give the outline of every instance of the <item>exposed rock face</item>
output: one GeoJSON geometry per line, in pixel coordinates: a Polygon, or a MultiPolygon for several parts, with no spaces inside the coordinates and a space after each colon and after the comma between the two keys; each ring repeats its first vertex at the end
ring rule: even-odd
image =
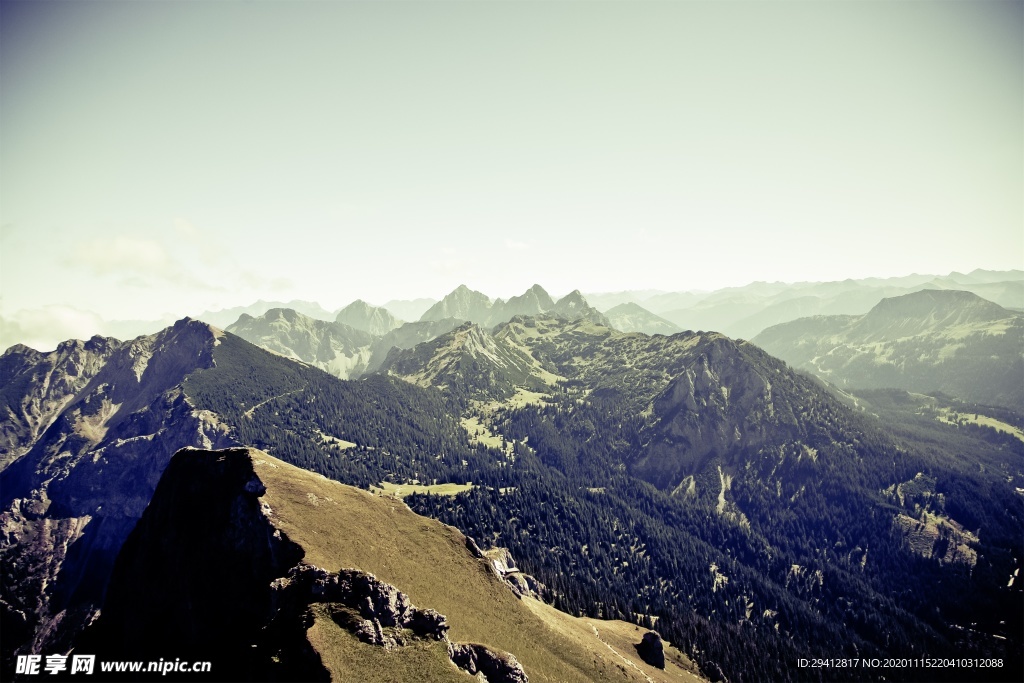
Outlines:
{"type": "Polygon", "coordinates": [[[143,512],[172,453],[182,446],[225,445],[227,432],[215,419],[191,407],[180,387],[187,374],[212,363],[212,351],[222,332],[205,324],[186,319],[159,333],[126,342],[101,338],[62,344],[52,355],[21,351],[5,356],[16,369],[12,383],[5,387],[8,407],[21,406],[9,424],[27,449],[0,474],[0,561],[11,569],[0,576],[4,636],[3,651],[5,664],[19,646],[37,652],[66,650],[72,637],[95,613],[117,552],[143,512]]]}
{"type": "Polygon", "coordinates": [[[413,606],[406,595],[393,586],[379,580],[373,575],[353,569],[344,569],[334,574],[304,563],[293,568],[287,577],[275,580],[272,585],[278,604],[288,604],[291,611],[316,602],[329,604],[335,621],[352,632],[365,642],[390,649],[405,645],[405,637],[402,631],[408,629],[416,637],[434,640],[445,640],[449,627],[446,617],[431,609],[422,610],[413,606]]]}
{"type": "Polygon", "coordinates": [[[555,305],[549,294],[539,285],[535,285],[522,294],[511,298],[506,302],[499,300],[494,303],[488,323],[492,326],[507,321],[518,315],[529,316],[540,315],[552,309],[555,305]]]}
{"type": "Polygon", "coordinates": [[[51,353],[41,353],[22,345],[16,345],[8,349],[0,358],[0,409],[2,416],[0,423],[0,471],[5,468],[25,451],[104,366],[112,354],[125,345],[115,339],[96,336],[86,342],[71,340],[62,343],[51,353]]]}
{"type": "Polygon", "coordinates": [[[226,330],[253,344],[283,356],[312,365],[342,379],[356,378],[365,371],[373,349],[374,335],[343,323],[314,319],[290,309],[276,308],[257,318],[244,314],[226,330]]]}
{"type": "Polygon", "coordinates": [[[464,285],[461,285],[454,290],[429,309],[421,316],[420,321],[439,321],[446,318],[452,318],[470,321],[479,324],[486,324],[490,316],[491,300],[483,293],[470,289],[464,285]]]}
{"type": "Polygon", "coordinates": [[[665,669],[665,660],[663,643],[659,634],[650,630],[642,638],[641,642],[635,646],[638,654],[645,662],[657,668],[661,669],[665,669]]]}
{"type": "Polygon", "coordinates": [[[540,386],[541,382],[533,375],[535,363],[524,351],[493,336],[474,323],[466,323],[460,327],[431,341],[406,350],[393,349],[378,370],[399,376],[415,384],[443,388],[455,394],[468,397],[508,397],[514,393],[517,386],[540,386]]]}
{"type": "Polygon", "coordinates": [[[722,337],[713,337],[694,348],[694,357],[683,371],[653,401],[649,444],[633,463],[634,471],[660,487],[674,486],[685,477],[714,469],[716,463],[725,466],[739,465],[736,459],[742,452],[766,444],[802,440],[813,446],[817,437],[810,432],[809,421],[800,419],[800,413],[812,410],[825,414],[839,409],[829,396],[815,389],[813,380],[795,375],[777,361],[750,344],[740,344],[722,337]]]}
{"type": "Polygon", "coordinates": [[[465,670],[471,675],[483,674],[487,683],[528,683],[528,678],[522,667],[513,655],[498,653],[482,645],[474,644],[450,644],[449,649],[449,656],[456,665],[465,670]]]}
{"type": "Polygon", "coordinates": [[[575,290],[556,302],[549,312],[557,316],[571,321],[584,319],[599,325],[609,326],[609,320],[596,309],[590,306],[579,290],[575,290]]]}
{"type": "MultiPolygon", "coordinates": [[[[507,548],[497,547],[481,552],[477,546],[478,556],[487,559],[492,571],[508,585],[516,596],[520,598],[528,596],[548,603],[552,597],[549,588],[531,575],[523,573],[517,566],[511,554],[507,548]]],[[[471,549],[476,546],[475,541],[467,538],[467,545],[472,543],[471,549]]]]}

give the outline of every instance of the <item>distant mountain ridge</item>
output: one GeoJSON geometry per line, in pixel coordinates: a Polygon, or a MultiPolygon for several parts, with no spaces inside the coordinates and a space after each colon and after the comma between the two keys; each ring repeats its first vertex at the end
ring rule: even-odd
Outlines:
{"type": "MultiPolygon", "coordinates": [[[[634,303],[682,329],[717,331],[735,338],[749,339],[770,326],[813,315],[859,315],[865,313],[882,299],[925,289],[971,291],[1006,308],[1024,311],[1024,270],[995,271],[978,269],[969,273],[952,272],[946,275],[914,274],[907,276],[823,282],[755,282],[739,287],[727,287],[712,291],[663,292],[654,290],[640,290],[583,294],[584,298],[601,313],[623,303],[634,303]]],[[[41,340],[51,336],[53,345],[75,334],[112,336],[120,339],[155,333],[185,313],[223,329],[233,324],[243,312],[257,318],[273,308],[290,308],[314,319],[336,320],[339,310],[331,312],[313,301],[269,302],[260,300],[250,305],[200,313],[182,311],[177,315],[167,314],[160,320],[104,320],[93,313],[82,311],[81,318],[94,320],[91,330],[82,333],[79,325],[53,336],[56,328],[65,329],[66,325],[43,324],[48,315],[35,311],[24,311],[9,317],[0,317],[0,348],[30,341],[41,348],[50,348],[41,340]]],[[[439,302],[431,297],[404,300],[394,299],[380,306],[398,320],[417,321],[439,302]]],[[[515,305],[490,319],[482,299],[475,297],[477,310],[469,317],[455,315],[451,317],[492,327],[528,310],[514,310],[522,296],[510,299],[515,305]]],[[[542,298],[539,307],[527,302],[526,307],[549,310],[542,298]]],[[[429,317],[434,320],[443,318],[442,312],[436,310],[429,317]]]]}
{"type": "Polygon", "coordinates": [[[647,334],[672,334],[683,331],[678,326],[663,318],[652,313],[638,304],[631,302],[618,304],[604,313],[611,326],[623,332],[641,332],[647,334]]]}
{"type": "Polygon", "coordinates": [[[925,290],[884,300],[862,316],[814,316],[771,327],[754,338],[754,343],[795,366],[810,371],[842,387],[854,389],[895,388],[918,392],[942,391],[966,400],[1018,408],[1024,404],[1024,314],[1010,311],[967,291],[925,290]]]}
{"type": "Polygon", "coordinates": [[[884,298],[889,298],[925,289],[970,291],[1004,307],[1024,310],[1024,270],[994,271],[979,269],[966,274],[954,272],[947,275],[913,274],[908,276],[824,282],[754,282],[741,287],[730,287],[704,292],[620,292],[613,294],[588,294],[588,299],[603,303],[599,308],[604,311],[623,301],[631,301],[685,329],[719,331],[735,338],[751,338],[771,326],[813,315],[864,314],[884,298]]]}
{"type": "Polygon", "coordinates": [[[606,324],[607,319],[598,311],[589,305],[578,289],[555,302],[541,286],[535,284],[521,295],[513,297],[508,300],[497,299],[492,302],[485,294],[461,285],[424,313],[420,321],[433,321],[449,318],[461,319],[489,328],[521,315],[529,316],[550,313],[569,320],[586,318],[606,324]]]}

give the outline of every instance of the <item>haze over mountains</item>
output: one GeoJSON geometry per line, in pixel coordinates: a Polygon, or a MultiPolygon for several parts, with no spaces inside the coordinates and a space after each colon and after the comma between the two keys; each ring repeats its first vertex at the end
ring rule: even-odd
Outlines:
{"type": "Polygon", "coordinates": [[[1018,410],[1024,403],[1024,313],[1008,310],[967,291],[923,290],[915,293],[883,300],[863,316],[813,316],[769,328],[753,338],[754,343],[796,367],[806,369],[842,387],[858,389],[893,387],[921,393],[945,392],[971,402],[995,403],[1018,410]]]}
{"type": "MultiPolygon", "coordinates": [[[[359,301],[323,321],[285,307],[240,316],[226,331],[191,319],[129,342],[100,337],[64,343],[48,354],[15,345],[0,357],[0,595],[5,673],[18,653],[66,651],[82,642],[112,657],[166,656],[142,645],[176,638],[183,649],[209,640],[252,670],[385,680],[380,647],[392,647],[404,671],[425,670],[438,680],[513,659],[532,680],[677,679],[688,671],[684,653],[712,681],[800,680],[799,657],[926,657],[941,653],[1005,661],[993,678],[1014,681],[1024,664],[1024,595],[1019,577],[1024,559],[1024,420],[1013,382],[1024,373],[1022,315],[967,292],[930,288],[880,301],[867,314],[806,318],[771,328],[749,343],[712,330],[648,334],[620,328],[670,324],[622,300],[602,314],[577,291],[556,300],[537,285],[505,302],[461,286],[411,322],[359,301]],[[312,586],[367,585],[406,611],[365,613],[342,593],[306,592],[312,586]],[[224,524],[175,498],[194,488],[209,500],[244,532],[225,545],[224,524]],[[639,639],[653,628],[667,641],[664,669],[651,664],[639,639]],[[174,467],[185,447],[248,449],[204,456],[174,467]],[[342,483],[399,497],[414,510],[459,530],[415,517],[401,503],[345,488],[342,483]],[[422,626],[428,608],[447,617],[450,638],[422,626]],[[204,617],[178,612],[186,595],[203,595],[204,617]],[[219,620],[239,626],[211,636],[203,629],[219,620]],[[407,544],[420,536],[433,550],[419,554],[407,544]],[[502,620],[521,625],[516,635],[503,631],[502,620]],[[806,366],[842,391],[796,368],[806,366]]],[[[853,678],[894,680],[901,671],[861,669],[853,678]]]]}
{"type": "MultiPolygon", "coordinates": [[[[969,291],[1010,309],[1024,309],[1024,270],[988,271],[978,269],[967,274],[924,275],[825,282],[770,283],[760,282],[712,291],[662,292],[646,290],[582,294],[587,303],[605,314],[622,303],[636,304],[681,330],[714,330],[739,338],[751,338],[767,327],[810,315],[864,314],[882,299],[924,289],[947,289],[969,291]]],[[[104,320],[92,313],[74,312],[75,324],[60,321],[46,322],[47,314],[28,311],[0,322],[0,348],[22,342],[39,349],[53,348],[55,343],[75,334],[84,339],[96,334],[124,339],[153,333],[175,321],[175,315],[157,320],[104,320]]],[[[335,321],[342,309],[328,310],[316,302],[293,300],[288,302],[266,301],[219,310],[181,312],[223,329],[236,322],[243,313],[257,318],[273,308],[289,308],[314,319],[335,321]]],[[[512,316],[503,312],[510,306],[525,305],[522,311],[548,309],[517,299],[531,299],[529,291],[507,302],[476,296],[478,312],[472,321],[489,326],[512,316]],[[488,318],[490,307],[496,308],[493,321],[488,318]]],[[[391,300],[381,306],[396,320],[417,321],[441,302],[430,297],[405,300],[391,300]]],[[[668,333],[664,323],[651,321],[654,327],[625,329],[634,323],[620,320],[624,331],[668,333]]],[[[429,319],[439,319],[441,313],[435,309],[429,319]]]]}

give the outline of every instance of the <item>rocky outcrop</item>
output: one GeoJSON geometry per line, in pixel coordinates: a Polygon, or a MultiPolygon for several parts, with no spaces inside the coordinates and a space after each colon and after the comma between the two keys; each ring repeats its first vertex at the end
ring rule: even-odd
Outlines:
{"type": "Polygon", "coordinates": [[[378,580],[374,575],[354,569],[344,569],[334,574],[309,564],[302,564],[292,568],[287,577],[278,579],[271,584],[276,604],[289,606],[290,610],[300,609],[314,603],[325,603],[331,609],[332,617],[338,624],[352,632],[363,641],[389,650],[406,644],[407,629],[413,637],[434,640],[446,640],[449,627],[446,617],[431,609],[424,610],[414,607],[406,595],[393,586],[378,580]]]}
{"type": "Polygon", "coordinates": [[[482,674],[488,683],[528,683],[528,677],[520,664],[514,656],[510,654],[496,652],[485,646],[476,644],[449,644],[449,656],[458,667],[465,670],[471,675],[482,674]]]}
{"type": "MultiPolygon", "coordinates": [[[[508,548],[496,547],[482,552],[477,547],[478,556],[487,560],[492,571],[508,585],[516,596],[520,598],[526,596],[549,603],[552,597],[551,592],[546,586],[531,575],[524,573],[517,566],[508,548]]],[[[467,539],[467,544],[471,542],[476,545],[471,539],[467,539]]]]}
{"type": "Polygon", "coordinates": [[[413,605],[406,594],[370,574],[354,569],[343,569],[335,573],[307,564],[301,564],[291,569],[288,576],[272,582],[276,615],[274,619],[281,620],[285,614],[292,620],[312,604],[321,603],[326,606],[333,620],[365,643],[393,650],[409,645],[417,639],[447,642],[450,660],[471,675],[483,674],[490,683],[528,683],[528,677],[519,662],[513,655],[496,651],[483,645],[455,643],[448,640],[449,625],[446,617],[432,609],[420,609],[413,605]]]}
{"type": "Polygon", "coordinates": [[[644,634],[640,643],[634,646],[638,654],[645,663],[660,669],[665,669],[665,664],[664,647],[660,635],[652,630],[644,634]]]}

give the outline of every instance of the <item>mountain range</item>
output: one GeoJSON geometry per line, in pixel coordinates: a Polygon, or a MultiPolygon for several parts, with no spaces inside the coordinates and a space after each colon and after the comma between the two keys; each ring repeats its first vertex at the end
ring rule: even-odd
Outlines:
{"type": "Polygon", "coordinates": [[[587,298],[605,312],[615,304],[632,302],[684,329],[718,331],[737,338],[752,338],[769,327],[803,317],[822,315],[862,315],[885,298],[891,298],[924,290],[945,290],[968,291],[1002,306],[1019,310],[1024,309],[1024,271],[993,271],[977,270],[967,274],[953,272],[946,276],[914,275],[896,278],[871,278],[831,282],[777,283],[757,282],[741,287],[731,287],[709,292],[647,293],[588,294],[587,298]]]}
{"type": "MultiPolygon", "coordinates": [[[[607,314],[614,307],[628,302],[682,330],[714,330],[736,338],[749,339],[770,326],[812,315],[862,315],[883,299],[926,289],[970,291],[1009,309],[1024,310],[1024,270],[995,271],[977,270],[968,273],[930,274],[824,282],[754,282],[744,286],[707,291],[664,292],[652,290],[582,293],[582,297],[601,313],[607,314]]],[[[47,311],[21,311],[13,315],[0,317],[0,349],[20,342],[47,349],[69,335],[103,335],[123,339],[156,332],[172,323],[176,318],[168,313],[157,320],[104,320],[92,312],[66,311],[56,318],[47,311]],[[69,327],[68,313],[79,322],[69,327]]],[[[273,308],[289,308],[317,320],[336,321],[341,309],[328,310],[316,302],[300,300],[286,301],[259,301],[254,304],[216,310],[179,312],[224,329],[246,314],[257,318],[273,308]]],[[[475,297],[482,313],[471,320],[488,327],[511,318],[515,314],[532,314],[545,310],[546,302],[532,303],[528,292],[507,302],[489,297],[475,297]],[[487,319],[489,307],[503,311],[507,304],[533,306],[533,313],[525,309],[487,319]]],[[[432,297],[393,299],[378,307],[396,320],[417,321],[440,302],[432,297]]],[[[629,321],[620,320],[622,331],[642,331],[648,333],[670,333],[666,327],[629,327],[629,321]]],[[[439,317],[436,309],[430,319],[439,317]]],[[[365,330],[380,334],[380,330],[365,330]]]]}
{"type": "MultiPolygon", "coordinates": [[[[617,330],[577,292],[555,302],[538,286],[504,303],[460,287],[416,322],[403,324],[359,303],[331,322],[282,308],[242,317],[226,331],[189,318],[129,342],[105,337],[66,342],[48,354],[17,345],[0,356],[0,567],[4,678],[17,654],[63,652],[86,646],[111,659],[172,656],[153,644],[165,642],[195,653],[219,622],[220,643],[245,671],[269,678],[409,680],[419,671],[436,681],[502,666],[503,676],[550,680],[654,679],[697,672],[712,681],[803,680],[809,674],[794,663],[812,657],[971,657],[1003,660],[994,678],[1016,680],[1024,662],[1024,593],[1019,578],[1024,549],[1024,430],[1019,404],[957,396],[949,387],[926,397],[892,388],[838,389],[770,354],[767,341],[747,342],[716,332],[643,333],[617,330]],[[356,584],[402,609],[383,612],[349,597],[356,584]],[[381,647],[391,647],[398,669],[387,673],[381,647]],[[187,596],[203,596],[195,613],[180,609],[187,596]]],[[[928,363],[943,371],[986,354],[1009,375],[1022,355],[1017,314],[968,294],[925,292],[885,300],[868,314],[822,329],[849,344],[908,350],[907,359],[921,357],[924,338],[963,345],[928,363]],[[988,353],[996,337],[1006,352],[988,353]]],[[[913,670],[844,670],[828,680],[914,678],[913,670]]]]}

